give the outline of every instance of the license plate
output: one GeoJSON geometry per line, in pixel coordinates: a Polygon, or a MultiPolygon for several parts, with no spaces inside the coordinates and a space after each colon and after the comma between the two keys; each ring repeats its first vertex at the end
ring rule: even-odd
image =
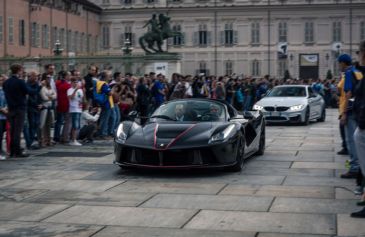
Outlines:
{"type": "Polygon", "coordinates": [[[276,111],[274,112],[272,112],[272,116],[280,116],[280,113],[276,111]]]}

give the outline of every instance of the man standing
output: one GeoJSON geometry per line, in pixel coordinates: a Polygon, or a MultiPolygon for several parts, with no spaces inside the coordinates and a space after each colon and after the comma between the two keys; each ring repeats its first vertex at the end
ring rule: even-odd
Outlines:
{"type": "Polygon", "coordinates": [[[158,108],[164,101],[165,92],[164,91],[163,76],[162,74],[158,74],[157,77],[157,79],[154,84],[152,88],[152,92],[154,99],[155,104],[155,108],[158,108]]]}
{"type": "Polygon", "coordinates": [[[23,74],[23,67],[18,64],[13,64],[10,68],[12,74],[10,78],[4,82],[3,88],[4,90],[6,99],[8,104],[8,108],[9,112],[8,117],[11,127],[10,132],[12,141],[10,147],[10,157],[28,157],[29,155],[24,153],[20,146],[21,133],[23,129],[25,119],[26,101],[26,94],[34,94],[26,85],[25,81],[19,78],[23,74]]]}
{"type": "Polygon", "coordinates": [[[354,115],[353,111],[354,91],[359,80],[363,77],[360,71],[359,73],[352,65],[352,60],[350,55],[344,54],[337,58],[344,78],[344,83],[345,101],[343,102],[343,106],[344,110],[340,116],[341,122],[345,127],[345,131],[347,146],[350,156],[350,168],[348,172],[341,175],[341,178],[356,178],[359,171],[359,167],[358,158],[356,151],[354,139],[354,135],[357,124],[354,115]]]}
{"type": "Polygon", "coordinates": [[[60,71],[58,74],[58,79],[56,83],[57,93],[56,121],[54,131],[54,138],[53,138],[55,142],[67,143],[69,139],[69,127],[70,123],[69,110],[69,102],[67,94],[68,89],[71,88],[70,81],[70,73],[66,71],[60,71]],[[62,124],[65,124],[63,125],[62,134],[62,138],[61,135],[61,130],[62,124]]]}
{"type": "Polygon", "coordinates": [[[93,81],[97,81],[98,69],[96,66],[93,65],[89,67],[89,71],[87,75],[84,78],[85,92],[86,100],[87,100],[89,104],[91,104],[93,99],[93,81]]]}
{"type": "MultiPolygon", "coordinates": [[[[363,78],[358,84],[354,91],[355,100],[354,101],[354,112],[355,118],[358,124],[354,136],[355,145],[357,154],[359,159],[360,168],[362,172],[363,177],[362,181],[364,182],[365,178],[365,123],[365,81],[363,78]]],[[[359,69],[365,76],[365,41],[361,41],[358,54],[359,56],[359,61],[360,65],[359,69]]],[[[352,213],[351,217],[361,218],[365,218],[365,207],[361,211],[352,213]]],[[[359,205],[365,205],[365,194],[362,195],[362,201],[357,204],[359,205]]]]}

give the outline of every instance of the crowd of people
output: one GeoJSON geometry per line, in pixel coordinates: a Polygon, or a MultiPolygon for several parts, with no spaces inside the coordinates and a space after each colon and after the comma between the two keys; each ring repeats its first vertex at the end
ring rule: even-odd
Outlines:
{"type": "MultiPolygon", "coordinates": [[[[91,65],[88,69],[88,73],[83,77],[78,70],[55,72],[55,65],[51,64],[45,65],[43,74],[33,70],[26,73],[21,65],[16,64],[11,66],[9,77],[0,74],[0,139],[7,130],[7,148],[9,157],[22,157],[27,155],[20,147],[20,137],[23,132],[26,149],[36,149],[61,143],[76,146],[80,146],[86,143],[91,143],[95,139],[111,140],[120,122],[127,119],[130,111],[135,110],[139,112],[143,124],[150,114],[165,101],[182,98],[211,98],[225,100],[232,104],[238,111],[250,110],[255,102],[259,100],[273,87],[284,84],[309,84],[326,99],[326,105],[336,107],[338,98],[336,80],[312,80],[276,79],[266,76],[262,78],[240,77],[235,75],[218,77],[202,75],[198,76],[184,75],[174,73],[170,79],[161,74],[150,73],[138,78],[129,73],[125,75],[109,70],[100,70],[97,66],[91,65]]],[[[0,159],[5,159],[6,152],[2,152],[0,159]]]]}

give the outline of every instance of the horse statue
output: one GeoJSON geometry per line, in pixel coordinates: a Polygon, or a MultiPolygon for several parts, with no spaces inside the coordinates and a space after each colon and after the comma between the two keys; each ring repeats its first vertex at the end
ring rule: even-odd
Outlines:
{"type": "Polygon", "coordinates": [[[163,14],[159,14],[158,20],[157,22],[156,16],[154,13],[152,17],[143,28],[149,25],[150,26],[150,30],[149,31],[139,38],[139,43],[141,47],[147,54],[158,53],[162,53],[164,52],[162,48],[163,42],[165,40],[172,37],[178,36],[182,36],[181,32],[173,31],[171,30],[170,21],[170,17],[166,16],[163,14]],[[157,48],[154,47],[157,46],[157,48]]]}

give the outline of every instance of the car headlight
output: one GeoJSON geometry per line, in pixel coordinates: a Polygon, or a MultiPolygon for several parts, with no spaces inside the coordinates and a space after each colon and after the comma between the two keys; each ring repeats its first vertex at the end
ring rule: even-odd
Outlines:
{"type": "Polygon", "coordinates": [[[116,141],[119,143],[125,143],[125,142],[127,138],[127,136],[125,132],[124,133],[124,128],[123,124],[120,124],[118,127],[116,134],[116,141]]]}
{"type": "Polygon", "coordinates": [[[234,130],[235,126],[236,125],[232,124],[230,125],[222,131],[214,135],[210,138],[209,143],[217,142],[219,141],[223,141],[229,137],[232,133],[234,130]]]}
{"type": "Polygon", "coordinates": [[[256,104],[253,106],[253,110],[257,110],[258,111],[263,110],[263,106],[261,106],[256,104]]]}
{"type": "Polygon", "coordinates": [[[296,106],[291,106],[289,110],[292,111],[299,111],[303,109],[304,109],[305,105],[294,105],[296,106]]]}

